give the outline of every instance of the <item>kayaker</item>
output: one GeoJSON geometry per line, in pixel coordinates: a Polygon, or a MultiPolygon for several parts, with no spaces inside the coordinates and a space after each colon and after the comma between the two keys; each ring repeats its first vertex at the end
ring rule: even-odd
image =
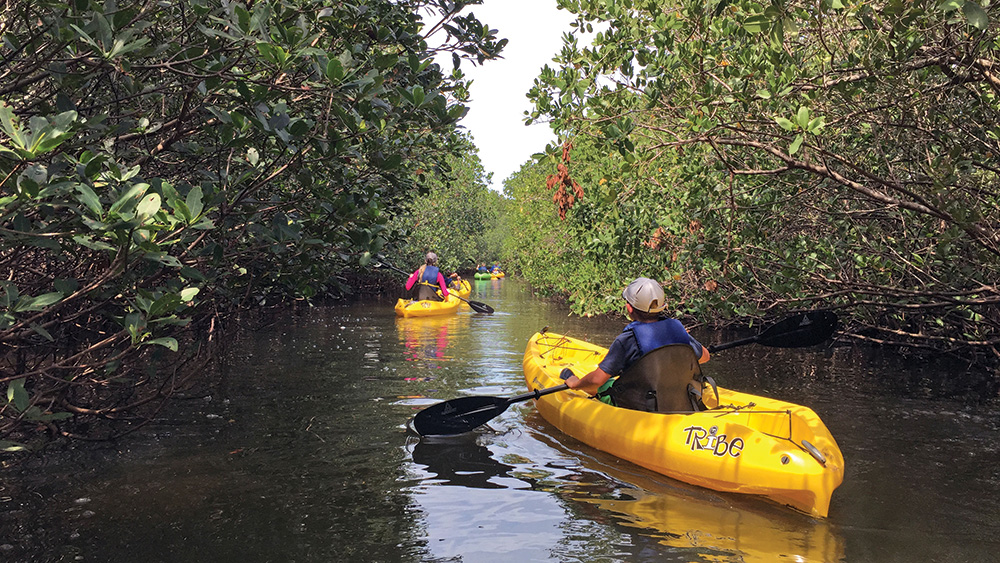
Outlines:
{"type": "Polygon", "coordinates": [[[435,291],[435,286],[439,287],[444,300],[448,297],[449,293],[446,282],[437,265],[438,258],[435,252],[428,252],[425,257],[425,264],[421,266],[411,274],[406,283],[405,287],[407,291],[411,291],[411,297],[415,300],[431,300],[440,301],[435,291]]]}
{"type": "Polygon", "coordinates": [[[449,287],[459,290],[461,289],[462,279],[460,275],[456,272],[454,272],[449,275],[449,279],[448,281],[449,287]]]}
{"type": "MultiPolygon", "coordinates": [[[[640,410],[663,410],[650,407],[657,402],[655,396],[649,402],[650,391],[655,395],[655,379],[670,374],[656,373],[635,373],[629,370],[648,354],[673,344],[688,344],[693,351],[698,364],[708,362],[709,350],[688,334],[680,321],[664,315],[665,295],[659,283],[649,278],[639,277],[629,284],[623,292],[627,313],[632,322],[626,326],[610,347],[607,354],[594,370],[580,378],[574,375],[567,378],[566,382],[570,388],[580,389],[618,406],[640,410]],[[621,385],[620,390],[628,389],[629,397],[616,397],[614,385],[621,385]],[[641,389],[648,382],[648,390],[641,389]],[[620,376],[616,382],[610,378],[620,376]]],[[[700,375],[700,370],[689,360],[690,367],[700,375]]],[[[672,403],[662,396],[659,401],[664,405],[672,403]]],[[[679,377],[690,377],[681,373],[679,377]]]]}
{"type": "Polygon", "coordinates": [[[483,273],[488,273],[488,269],[485,263],[480,263],[477,269],[478,272],[483,273]]]}

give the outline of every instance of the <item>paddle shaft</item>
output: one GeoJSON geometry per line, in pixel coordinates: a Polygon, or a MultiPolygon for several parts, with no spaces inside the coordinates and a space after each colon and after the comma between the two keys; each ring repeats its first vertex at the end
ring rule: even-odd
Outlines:
{"type": "Polygon", "coordinates": [[[760,337],[755,336],[731,342],[715,345],[708,346],[709,353],[711,353],[757,342],[760,337]]]}
{"type": "Polygon", "coordinates": [[[545,395],[569,389],[568,384],[562,384],[560,385],[539,390],[534,390],[524,394],[511,397],[507,399],[508,405],[513,403],[522,402],[531,399],[537,399],[545,395]]]}
{"type": "Polygon", "coordinates": [[[492,405],[486,406],[473,410],[461,412],[463,416],[472,415],[492,410],[498,410],[494,417],[506,410],[510,405],[532,399],[537,399],[545,395],[569,389],[566,383],[561,385],[539,390],[535,390],[531,392],[511,397],[506,399],[506,404],[499,407],[492,405]]]}

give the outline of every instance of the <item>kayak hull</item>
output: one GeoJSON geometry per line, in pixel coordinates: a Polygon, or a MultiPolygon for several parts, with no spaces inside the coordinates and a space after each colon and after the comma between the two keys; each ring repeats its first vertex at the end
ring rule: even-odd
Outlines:
{"type": "Polygon", "coordinates": [[[478,272],[473,276],[477,280],[488,280],[493,279],[490,273],[484,272],[478,272]]]}
{"type": "MultiPolygon", "coordinates": [[[[832,493],[843,481],[844,461],[838,445],[819,417],[809,407],[720,388],[718,402],[711,390],[705,392],[704,401],[710,410],[697,413],[675,414],[651,413],[613,407],[576,390],[549,394],[535,400],[537,409],[543,418],[564,433],[598,449],[678,480],[719,491],[759,495],[818,517],[827,517],[832,493]]],[[[578,377],[592,371],[608,351],[604,348],[558,334],[536,332],[527,345],[523,365],[528,390],[547,388],[562,384],[559,372],[568,366],[578,377]]]]}
{"type": "Polygon", "coordinates": [[[426,300],[416,301],[408,299],[398,299],[394,309],[397,316],[404,317],[420,317],[451,314],[457,312],[458,308],[462,301],[450,294],[446,301],[434,301],[426,300]]]}

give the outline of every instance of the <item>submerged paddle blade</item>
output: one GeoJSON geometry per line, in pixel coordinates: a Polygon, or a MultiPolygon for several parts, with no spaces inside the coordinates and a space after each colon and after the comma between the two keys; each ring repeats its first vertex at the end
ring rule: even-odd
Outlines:
{"type": "Polygon", "coordinates": [[[759,343],[766,346],[785,348],[807,347],[819,344],[829,339],[836,329],[838,319],[836,314],[830,311],[810,311],[786,319],[770,327],[757,337],[759,343]]]}
{"type": "Polygon", "coordinates": [[[413,429],[422,436],[459,434],[470,431],[492,419],[504,412],[510,404],[509,399],[489,396],[471,396],[444,401],[426,408],[417,413],[413,420],[413,429]]]}

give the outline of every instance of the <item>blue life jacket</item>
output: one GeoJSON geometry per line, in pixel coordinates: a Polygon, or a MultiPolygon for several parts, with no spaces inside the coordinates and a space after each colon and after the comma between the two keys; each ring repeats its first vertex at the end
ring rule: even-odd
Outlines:
{"type": "Polygon", "coordinates": [[[696,356],[700,358],[702,354],[702,346],[688,334],[680,321],[672,318],[668,318],[651,323],[643,323],[639,321],[635,321],[626,326],[624,331],[632,331],[640,352],[643,356],[656,349],[671,344],[689,344],[694,349],[696,356]]]}
{"type": "Polygon", "coordinates": [[[427,265],[419,281],[429,283],[433,285],[437,285],[437,279],[439,272],[439,268],[435,266],[427,265]]]}

